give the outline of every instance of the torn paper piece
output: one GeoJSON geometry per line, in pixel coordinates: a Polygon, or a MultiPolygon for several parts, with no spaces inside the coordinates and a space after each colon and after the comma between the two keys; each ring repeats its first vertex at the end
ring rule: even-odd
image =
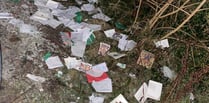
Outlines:
{"type": "Polygon", "coordinates": [[[11,13],[3,12],[4,13],[0,13],[0,19],[9,19],[14,18],[12,14],[11,13]]]}
{"type": "Polygon", "coordinates": [[[108,30],[104,31],[104,32],[106,36],[106,37],[111,38],[113,37],[114,33],[116,33],[115,29],[112,29],[108,30]]]}
{"type": "Polygon", "coordinates": [[[139,103],[144,103],[147,99],[147,91],[148,87],[146,83],[143,83],[143,84],[138,90],[134,96],[136,98],[139,103]]]}
{"type": "Polygon", "coordinates": [[[55,19],[49,19],[46,24],[47,25],[48,25],[53,28],[55,29],[56,28],[61,24],[63,24],[61,22],[55,19]]]}
{"type": "Polygon", "coordinates": [[[165,66],[164,66],[160,68],[163,73],[165,77],[167,77],[172,80],[173,80],[177,77],[176,76],[175,72],[170,69],[169,67],[165,66]]]}
{"type": "Polygon", "coordinates": [[[83,57],[83,56],[85,52],[86,46],[86,42],[78,41],[71,43],[71,51],[73,56],[82,57],[83,57]]]}
{"type": "Polygon", "coordinates": [[[104,14],[102,13],[98,13],[94,15],[93,14],[92,18],[97,19],[103,20],[106,21],[106,22],[111,20],[111,18],[110,18],[104,14]]]}
{"type": "Polygon", "coordinates": [[[82,71],[88,71],[92,69],[92,65],[88,63],[81,62],[80,69],[82,71]]]}
{"type": "Polygon", "coordinates": [[[190,96],[189,98],[192,102],[195,98],[194,96],[193,93],[190,93],[190,96]]]}
{"type": "Polygon", "coordinates": [[[118,59],[122,57],[126,56],[126,54],[121,54],[117,52],[111,52],[107,54],[115,59],[118,59]]]}
{"type": "Polygon", "coordinates": [[[43,22],[46,21],[54,17],[51,15],[51,13],[49,9],[41,9],[37,11],[29,18],[35,21],[39,21],[38,22],[46,24],[46,23],[43,22]]]}
{"type": "Polygon", "coordinates": [[[112,92],[112,80],[110,78],[106,78],[108,79],[105,79],[101,81],[97,82],[93,81],[92,84],[92,85],[96,92],[99,92],[108,93],[112,92]]]}
{"type": "Polygon", "coordinates": [[[59,3],[52,0],[48,0],[46,4],[46,8],[47,7],[51,9],[57,9],[60,4],[59,3]]]}
{"type": "Polygon", "coordinates": [[[87,41],[93,32],[92,30],[86,27],[82,29],[76,29],[76,31],[75,32],[71,32],[71,35],[72,41],[78,41],[87,42],[87,41]]]}
{"type": "Polygon", "coordinates": [[[160,100],[162,89],[162,83],[160,83],[155,81],[149,80],[149,82],[147,92],[147,97],[158,101],[160,100]]]}
{"type": "Polygon", "coordinates": [[[60,32],[60,35],[62,39],[64,45],[65,44],[67,46],[71,46],[71,33],[69,32],[60,32]]]}
{"type": "Polygon", "coordinates": [[[163,49],[164,48],[169,47],[169,44],[168,39],[166,39],[156,42],[155,43],[156,47],[158,48],[159,47],[163,49]]]}
{"type": "Polygon", "coordinates": [[[128,103],[128,102],[121,93],[120,95],[118,95],[115,99],[110,102],[111,103],[128,103]]]}
{"type": "Polygon", "coordinates": [[[32,74],[28,74],[25,76],[32,80],[36,82],[42,83],[46,81],[46,79],[42,77],[33,75],[32,74]]]}
{"type": "Polygon", "coordinates": [[[151,69],[152,66],[155,59],[155,58],[154,54],[151,53],[147,51],[143,50],[141,51],[143,52],[141,52],[137,61],[137,64],[141,65],[149,69],[151,69]]]}
{"type": "Polygon", "coordinates": [[[45,61],[49,69],[55,69],[53,68],[63,67],[63,65],[59,57],[57,56],[53,56],[55,57],[50,57],[45,61]]]}
{"type": "Polygon", "coordinates": [[[84,4],[81,6],[81,10],[84,11],[93,11],[95,8],[93,4],[84,4]]]}
{"type": "Polygon", "coordinates": [[[96,69],[92,67],[92,69],[87,71],[86,70],[86,74],[90,75],[94,77],[99,77],[105,72],[101,70],[96,68],[96,69]]]}
{"type": "Polygon", "coordinates": [[[126,64],[121,63],[117,63],[116,65],[121,68],[124,69],[126,68],[126,64]]]}
{"type": "Polygon", "coordinates": [[[102,97],[94,96],[92,93],[92,96],[89,96],[89,103],[103,103],[104,101],[104,97],[102,97]]]}
{"type": "Polygon", "coordinates": [[[41,7],[45,7],[48,0],[34,0],[34,4],[39,8],[41,7]]]}
{"type": "Polygon", "coordinates": [[[105,56],[108,51],[109,51],[110,47],[110,45],[105,43],[100,43],[100,45],[98,53],[100,55],[105,56]]]}
{"type": "Polygon", "coordinates": [[[126,38],[127,40],[128,36],[124,34],[121,34],[116,32],[116,33],[113,34],[112,39],[114,39],[118,41],[121,39],[125,40],[126,38]]]}
{"type": "Polygon", "coordinates": [[[79,70],[79,68],[81,64],[82,61],[80,60],[76,60],[78,59],[71,57],[67,57],[69,58],[64,58],[65,64],[66,65],[68,69],[72,69],[73,68],[79,70]]]}
{"type": "Polygon", "coordinates": [[[135,47],[137,43],[132,40],[130,40],[120,39],[118,45],[118,49],[119,47],[121,51],[130,51],[135,47]]]}
{"type": "Polygon", "coordinates": [[[98,31],[101,30],[101,25],[94,24],[90,24],[83,22],[79,24],[83,26],[83,27],[87,27],[94,31],[98,31]]]}
{"type": "Polygon", "coordinates": [[[27,24],[22,24],[18,27],[20,32],[23,33],[30,34],[34,34],[39,33],[39,30],[38,32],[37,27],[27,24]]]}
{"type": "Polygon", "coordinates": [[[86,76],[88,83],[92,83],[93,81],[98,82],[103,80],[107,78],[108,78],[108,77],[107,73],[103,72],[103,74],[98,77],[95,77],[86,73],[86,76]]]}
{"type": "Polygon", "coordinates": [[[108,68],[106,63],[104,62],[93,66],[92,69],[95,70],[101,70],[103,72],[108,72],[108,68]]]}

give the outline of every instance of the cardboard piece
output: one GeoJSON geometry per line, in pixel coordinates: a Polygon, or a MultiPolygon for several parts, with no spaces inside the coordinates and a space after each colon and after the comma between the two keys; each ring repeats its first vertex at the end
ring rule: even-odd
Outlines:
{"type": "Polygon", "coordinates": [[[63,65],[59,57],[57,56],[53,56],[55,57],[50,57],[46,60],[45,61],[49,69],[55,69],[53,68],[63,67],[63,65]]]}
{"type": "Polygon", "coordinates": [[[128,102],[121,93],[120,95],[118,95],[115,99],[110,102],[111,103],[128,103],[128,102]]]}
{"type": "Polygon", "coordinates": [[[143,50],[141,51],[143,52],[141,52],[137,61],[137,64],[141,65],[149,69],[151,69],[152,66],[155,59],[155,58],[154,54],[151,53],[147,51],[143,50]]]}
{"type": "Polygon", "coordinates": [[[100,43],[100,45],[98,53],[100,55],[105,56],[108,51],[109,51],[110,47],[110,45],[105,43],[100,43]]]}

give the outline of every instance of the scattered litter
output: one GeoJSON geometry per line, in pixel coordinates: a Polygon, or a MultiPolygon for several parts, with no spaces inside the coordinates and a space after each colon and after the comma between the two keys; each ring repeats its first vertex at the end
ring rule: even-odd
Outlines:
{"type": "Polygon", "coordinates": [[[110,47],[110,45],[105,43],[100,43],[100,45],[98,53],[100,55],[105,56],[108,51],[109,51],[110,47]]]}
{"type": "Polygon", "coordinates": [[[93,81],[98,82],[103,80],[107,78],[108,78],[108,77],[107,73],[104,72],[103,74],[97,77],[90,75],[87,73],[86,74],[87,79],[88,83],[92,83],[93,81]]]}
{"type": "Polygon", "coordinates": [[[118,95],[115,99],[110,102],[111,103],[128,103],[128,102],[121,93],[120,95],[118,95]]]}
{"type": "Polygon", "coordinates": [[[143,84],[138,90],[134,96],[137,100],[139,103],[144,103],[147,99],[147,87],[148,87],[146,83],[143,83],[143,84]]]}
{"type": "Polygon", "coordinates": [[[87,41],[87,45],[91,45],[94,41],[96,37],[94,37],[96,36],[92,33],[88,39],[87,41]]]}
{"type": "Polygon", "coordinates": [[[48,59],[50,56],[51,58],[52,53],[51,55],[51,52],[47,52],[44,56],[44,58],[43,56],[44,61],[48,59]]]}
{"type": "Polygon", "coordinates": [[[104,32],[106,36],[106,37],[111,38],[113,37],[114,33],[116,33],[115,29],[112,29],[108,30],[104,31],[104,32]]]}
{"type": "Polygon", "coordinates": [[[46,4],[46,8],[47,7],[51,9],[57,9],[58,8],[60,4],[57,2],[50,0],[48,0],[46,4]]]}
{"type": "Polygon", "coordinates": [[[71,43],[71,51],[73,56],[82,57],[83,57],[83,56],[85,52],[86,46],[86,42],[81,42],[83,41],[77,42],[79,41],[71,43]]]}
{"type": "Polygon", "coordinates": [[[88,0],[89,3],[96,3],[97,5],[98,1],[99,0],[88,0]]]}
{"type": "Polygon", "coordinates": [[[14,18],[12,14],[7,12],[2,12],[4,13],[0,13],[0,19],[7,19],[14,18]]]}
{"type": "Polygon", "coordinates": [[[86,74],[90,75],[94,77],[101,77],[105,72],[99,69],[92,68],[91,70],[87,71],[86,70],[86,74]]]}
{"type": "Polygon", "coordinates": [[[117,52],[110,52],[107,54],[115,59],[118,59],[122,57],[126,56],[126,54],[122,54],[117,52]]]}
{"type": "Polygon", "coordinates": [[[176,76],[175,72],[170,69],[169,67],[165,66],[164,66],[160,68],[162,71],[165,77],[168,77],[169,79],[173,80],[177,77],[176,76]]]}
{"type": "Polygon", "coordinates": [[[106,63],[105,62],[98,64],[93,66],[93,68],[92,66],[93,70],[98,69],[96,70],[100,70],[104,72],[108,72],[108,68],[106,63]]]}
{"type": "Polygon", "coordinates": [[[155,59],[155,58],[154,54],[153,54],[147,51],[143,50],[141,51],[143,52],[141,52],[139,57],[137,61],[137,64],[141,65],[149,69],[151,69],[152,66],[155,59]]]}
{"type": "Polygon", "coordinates": [[[97,91],[95,92],[101,92],[108,93],[112,92],[112,80],[109,78],[107,78],[103,80],[98,82],[93,81],[92,84],[93,88],[97,91]]]}
{"type": "Polygon", "coordinates": [[[77,23],[81,23],[83,18],[81,12],[77,12],[76,15],[75,20],[77,23]]]}
{"type": "Polygon", "coordinates": [[[42,77],[33,75],[32,74],[28,74],[25,76],[32,80],[37,82],[42,83],[46,81],[46,79],[42,77]]]}
{"type": "Polygon", "coordinates": [[[119,47],[121,51],[130,51],[135,47],[137,43],[132,40],[130,40],[120,39],[118,45],[118,49],[119,47]]]}
{"type": "Polygon", "coordinates": [[[149,80],[148,88],[147,93],[147,97],[158,101],[160,100],[162,89],[162,83],[157,82],[155,81],[149,80]]]}
{"type": "Polygon", "coordinates": [[[84,11],[93,11],[95,8],[96,7],[92,4],[84,4],[81,6],[81,10],[84,11]]]}
{"type": "Polygon", "coordinates": [[[193,93],[190,93],[190,98],[189,96],[190,101],[194,101],[195,97],[194,97],[193,93]]]}
{"type": "Polygon", "coordinates": [[[126,29],[126,26],[120,23],[121,22],[116,22],[115,24],[116,28],[123,30],[126,29]]]}
{"type": "Polygon", "coordinates": [[[77,4],[81,5],[82,3],[83,5],[83,0],[75,0],[77,4]]]}
{"type": "Polygon", "coordinates": [[[53,56],[55,57],[50,57],[46,60],[45,61],[49,69],[55,69],[53,68],[63,67],[63,65],[59,57],[57,56],[53,56]]]}
{"type": "Polygon", "coordinates": [[[103,20],[107,22],[111,20],[111,18],[110,18],[104,14],[102,13],[98,13],[94,15],[93,14],[92,18],[103,20]]]}
{"type": "Polygon", "coordinates": [[[60,35],[64,44],[67,46],[71,46],[71,36],[70,32],[60,32],[60,35]]]}
{"type": "Polygon", "coordinates": [[[80,60],[76,60],[78,59],[71,57],[67,57],[69,58],[64,58],[65,64],[69,70],[70,69],[73,68],[79,70],[79,68],[81,64],[82,61],[80,60]]]}
{"type": "Polygon", "coordinates": [[[63,72],[62,71],[58,71],[57,74],[54,75],[57,76],[59,78],[61,78],[63,74],[63,72]]]}
{"type": "Polygon", "coordinates": [[[13,18],[15,19],[12,19],[8,22],[14,25],[15,27],[19,28],[19,32],[23,33],[32,34],[40,33],[38,32],[36,27],[29,24],[25,24],[22,20],[17,19],[13,18]]]}
{"type": "Polygon", "coordinates": [[[126,64],[121,63],[117,63],[116,65],[121,68],[124,69],[126,68],[126,64]]]}
{"type": "Polygon", "coordinates": [[[129,73],[128,75],[133,78],[136,78],[136,75],[133,73],[129,73]]]}
{"type": "Polygon", "coordinates": [[[166,39],[156,42],[155,43],[156,47],[158,48],[159,47],[163,49],[170,46],[169,45],[168,39],[166,39]]]}
{"type": "Polygon", "coordinates": [[[81,62],[80,69],[82,71],[88,71],[92,69],[92,65],[88,63],[81,62]]]}
{"type": "Polygon", "coordinates": [[[104,101],[104,97],[102,97],[96,96],[92,94],[93,95],[89,96],[89,103],[103,103],[104,101]]]}
{"type": "Polygon", "coordinates": [[[90,24],[83,22],[79,24],[83,26],[83,27],[87,27],[94,31],[98,31],[101,30],[101,25],[94,24],[90,24]]]}
{"type": "Polygon", "coordinates": [[[54,16],[52,16],[49,9],[40,9],[34,13],[30,18],[31,19],[35,21],[37,21],[41,23],[46,24],[45,22],[48,22],[46,21],[50,19],[54,16]]]}
{"type": "Polygon", "coordinates": [[[135,95],[134,95],[138,102],[139,101],[140,103],[144,103],[145,102],[147,98],[153,99],[159,101],[161,96],[162,88],[162,83],[157,82],[155,81],[149,80],[149,82],[148,87],[146,83],[143,83],[143,84],[138,90],[135,95]]]}

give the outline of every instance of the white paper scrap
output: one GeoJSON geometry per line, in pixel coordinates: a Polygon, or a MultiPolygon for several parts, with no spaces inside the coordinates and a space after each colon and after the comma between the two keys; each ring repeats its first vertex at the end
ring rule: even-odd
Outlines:
{"type": "Polygon", "coordinates": [[[92,85],[96,92],[99,92],[108,93],[112,92],[112,80],[109,78],[107,78],[101,81],[96,82],[94,81],[93,80],[92,85]]]}
{"type": "Polygon", "coordinates": [[[118,45],[118,49],[119,47],[121,51],[130,51],[135,47],[137,43],[132,40],[130,40],[120,39],[118,45]]]}
{"type": "Polygon", "coordinates": [[[156,47],[158,48],[159,47],[163,49],[164,48],[169,47],[169,44],[168,39],[166,39],[156,42],[155,43],[156,47]]]}
{"type": "Polygon", "coordinates": [[[46,81],[46,79],[42,77],[33,75],[32,74],[28,74],[25,76],[32,80],[37,82],[42,83],[46,81]]]}
{"type": "Polygon", "coordinates": [[[128,103],[128,102],[121,93],[120,95],[118,95],[115,99],[110,102],[111,103],[128,103]]]}
{"type": "Polygon", "coordinates": [[[149,80],[148,88],[147,93],[147,97],[158,101],[160,100],[162,89],[162,83],[157,82],[155,81],[149,80]]]}
{"type": "Polygon", "coordinates": [[[71,51],[73,56],[82,57],[83,57],[84,53],[85,53],[86,43],[87,42],[77,41],[72,43],[71,44],[71,51]]]}
{"type": "Polygon", "coordinates": [[[195,98],[193,94],[194,93],[190,93],[190,97],[189,97],[192,102],[195,98]]]}
{"type": "Polygon", "coordinates": [[[161,69],[165,77],[167,77],[172,80],[176,78],[176,76],[175,72],[170,69],[169,67],[165,66],[164,65],[161,69]]]}
{"type": "Polygon", "coordinates": [[[121,63],[117,63],[116,65],[121,68],[124,69],[126,68],[126,64],[121,63]]]}
{"type": "Polygon", "coordinates": [[[92,96],[89,96],[89,103],[103,103],[104,101],[104,97],[94,96],[92,93],[92,96]]]}
{"type": "Polygon", "coordinates": [[[0,13],[0,19],[7,19],[14,18],[12,14],[7,12],[2,12],[4,13],[0,13]]]}
{"type": "Polygon", "coordinates": [[[84,4],[81,6],[81,10],[86,11],[93,11],[95,8],[93,4],[84,4]]]}
{"type": "Polygon", "coordinates": [[[27,24],[22,24],[21,26],[20,24],[19,30],[21,33],[34,34],[39,33],[37,29],[37,27],[27,24]]]}
{"type": "Polygon", "coordinates": [[[57,9],[60,4],[59,3],[52,0],[48,0],[47,4],[46,2],[46,7],[50,8],[51,9],[57,9]]]}
{"type": "Polygon", "coordinates": [[[116,33],[115,29],[112,29],[108,30],[104,31],[104,32],[106,36],[106,37],[111,38],[113,37],[114,33],[116,33]]]}
{"type": "Polygon", "coordinates": [[[106,63],[104,62],[93,66],[92,69],[98,69],[104,72],[108,72],[108,68],[106,63]]]}
{"type": "Polygon", "coordinates": [[[59,57],[57,56],[53,56],[55,57],[50,57],[45,61],[49,69],[53,69],[59,67],[63,67],[63,65],[59,57]]]}
{"type": "Polygon", "coordinates": [[[65,64],[66,65],[68,69],[72,69],[73,68],[78,70],[80,66],[82,61],[80,60],[76,60],[78,59],[71,57],[67,57],[69,58],[64,58],[65,64]]]}
{"type": "Polygon", "coordinates": [[[144,103],[147,99],[147,88],[148,88],[146,83],[143,83],[143,84],[138,90],[134,96],[137,100],[139,103],[144,103]]]}
{"type": "Polygon", "coordinates": [[[122,57],[126,56],[126,54],[122,54],[117,52],[110,52],[107,54],[115,59],[118,59],[122,57]]]}
{"type": "Polygon", "coordinates": [[[111,18],[109,18],[109,17],[102,13],[98,13],[94,15],[93,14],[92,18],[99,19],[106,21],[106,22],[111,20],[111,18]]]}

